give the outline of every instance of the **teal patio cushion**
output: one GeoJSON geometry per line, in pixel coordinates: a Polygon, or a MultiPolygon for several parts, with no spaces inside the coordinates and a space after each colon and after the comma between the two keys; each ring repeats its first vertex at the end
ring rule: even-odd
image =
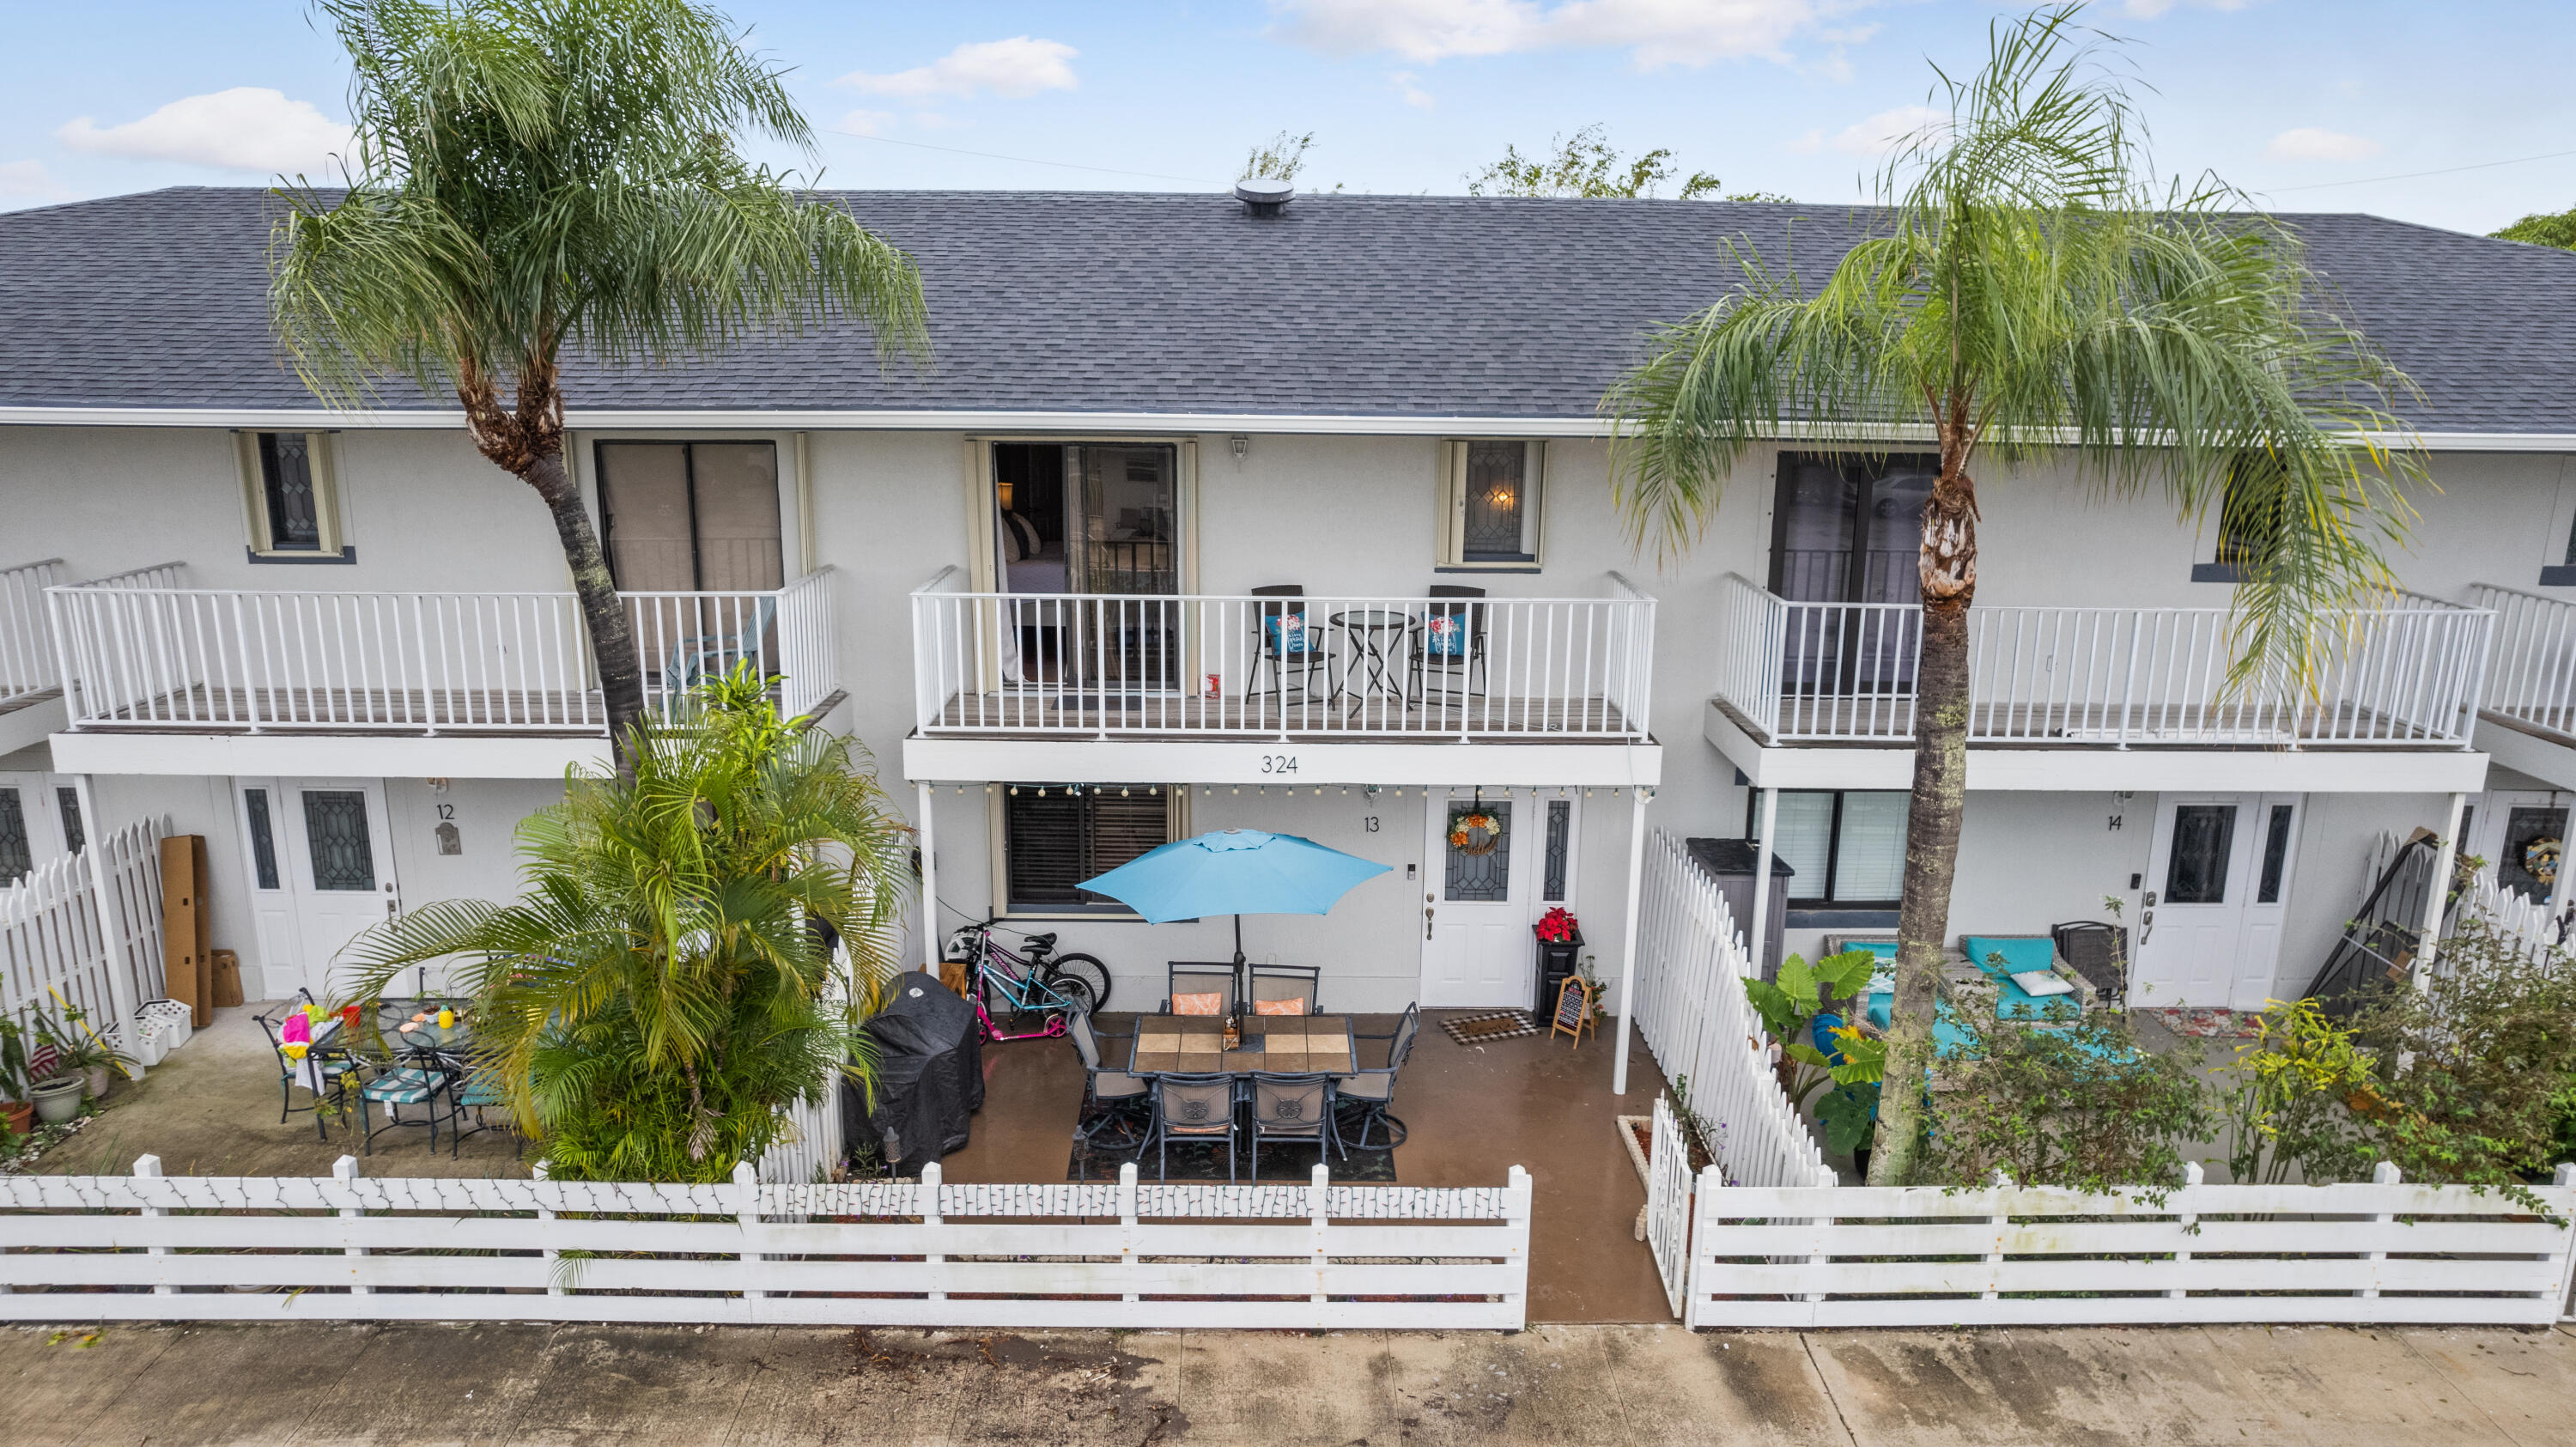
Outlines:
{"type": "Polygon", "coordinates": [[[2012,938],[1981,936],[1962,936],[1961,951],[1997,985],[1997,1019],[2045,1019],[2081,1008],[2073,996],[2035,997],[2027,992],[2009,976],[2026,971],[2053,972],[2054,946],[2048,936],[2012,938]],[[1994,956],[2001,956],[2001,965],[1995,963],[1994,956]],[[2053,1002],[2063,1001],[2052,1010],[2053,1002]]]}

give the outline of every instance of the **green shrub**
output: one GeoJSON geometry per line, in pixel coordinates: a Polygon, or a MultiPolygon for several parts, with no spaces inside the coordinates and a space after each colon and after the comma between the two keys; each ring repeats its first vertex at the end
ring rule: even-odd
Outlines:
{"type": "Polygon", "coordinates": [[[1929,1133],[1916,1183],[1975,1186],[2001,1171],[2017,1183],[2092,1190],[2179,1185],[2183,1178],[2187,1147],[2213,1133],[2217,1117],[2194,1050],[2159,1056],[2140,1047],[2121,1016],[2100,1011],[2045,1024],[1993,1019],[1991,1004],[1973,999],[1958,1010],[1969,1041],[1959,1055],[1940,1064],[1928,1100],[1929,1133]]]}

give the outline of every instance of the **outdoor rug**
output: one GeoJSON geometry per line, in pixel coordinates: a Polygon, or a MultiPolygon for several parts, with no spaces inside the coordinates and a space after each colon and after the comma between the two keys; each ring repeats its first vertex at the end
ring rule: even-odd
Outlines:
{"type": "Polygon", "coordinates": [[[2249,1038],[2256,1035],[2261,1011],[2239,1011],[2215,1007],[2144,1008],[2140,1013],[2151,1015],[2177,1036],[2208,1039],[2249,1038]]]}
{"type": "MultiPolygon", "coordinates": [[[[1224,1182],[1229,1179],[1224,1144],[1174,1141],[1168,1149],[1168,1180],[1178,1182],[1224,1182]]],[[[1397,1180],[1392,1149],[1351,1147],[1347,1161],[1336,1152],[1325,1161],[1331,1180],[1344,1184],[1394,1184],[1397,1180]]],[[[1275,1183],[1307,1183],[1316,1160],[1315,1147],[1296,1143],[1264,1141],[1260,1151],[1261,1181],[1275,1183]]],[[[1065,1179],[1116,1182],[1120,1166],[1137,1157],[1132,1148],[1115,1149],[1076,1139],[1065,1179]]],[[[1249,1141],[1239,1139],[1234,1146],[1234,1180],[1250,1184],[1249,1141]]],[[[1139,1181],[1156,1181],[1156,1150],[1148,1145],[1139,1164],[1139,1181]]]]}
{"type": "Polygon", "coordinates": [[[1450,1018],[1442,1021],[1442,1027],[1458,1044],[1469,1045],[1536,1035],[1542,1028],[1527,1010],[1511,1010],[1450,1018]]]}

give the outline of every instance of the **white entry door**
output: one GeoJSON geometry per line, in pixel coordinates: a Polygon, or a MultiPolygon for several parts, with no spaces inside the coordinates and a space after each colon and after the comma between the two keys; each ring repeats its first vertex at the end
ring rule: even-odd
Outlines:
{"type": "Polygon", "coordinates": [[[2302,795],[2166,794],[2159,799],[2146,906],[2151,917],[2135,952],[2135,1003],[2148,1007],[2199,1006],[2259,1009],[2272,994],[2295,852],[2302,795]]]}
{"type": "Polygon", "coordinates": [[[1424,1007],[1535,1007],[1535,948],[1531,927],[1549,906],[1571,900],[1576,800],[1550,790],[1492,790],[1427,801],[1422,970],[1418,999],[1424,1007]],[[1474,816],[1481,816],[1494,827],[1466,827],[1474,816]]]}
{"type": "Polygon", "coordinates": [[[266,997],[280,998],[308,988],[318,1000],[330,998],[332,961],[358,932],[389,917],[400,905],[381,781],[369,779],[242,779],[236,791],[266,997]]]}

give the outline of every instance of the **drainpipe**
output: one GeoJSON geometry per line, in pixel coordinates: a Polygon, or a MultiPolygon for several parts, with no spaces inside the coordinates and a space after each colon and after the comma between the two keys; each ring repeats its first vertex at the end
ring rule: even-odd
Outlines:
{"type": "Polygon", "coordinates": [[[1761,799],[1754,871],[1750,932],[1747,941],[1747,957],[1751,965],[1751,978],[1762,978],[1769,912],[1769,883],[1773,867],[1773,845],[1779,789],[1766,787],[1760,791],[1761,799]]]}
{"type": "Polygon", "coordinates": [[[935,856],[935,839],[932,811],[933,790],[930,781],[917,781],[917,827],[921,861],[921,919],[923,972],[937,976],[939,956],[935,856]]]}
{"type": "MultiPolygon", "coordinates": [[[[123,917],[114,905],[103,862],[104,844],[112,834],[95,802],[91,775],[84,773],[73,776],[85,839],[82,853],[87,860],[102,945],[102,965],[107,976],[114,1037],[132,1058],[130,1077],[139,1080],[147,1073],[140,1056],[135,1019],[139,1004],[136,978],[125,957],[123,917]]],[[[137,908],[158,908],[158,902],[138,901],[137,908]]]]}
{"type": "Polygon", "coordinates": [[[1625,1095],[1630,1048],[1630,1018],[1639,941],[1643,849],[1646,830],[1646,789],[1638,788],[1632,791],[1632,827],[1625,887],[1625,919],[1614,1062],[1613,1094],[1625,1095]]]}
{"type": "Polygon", "coordinates": [[[2439,934],[2449,887],[2458,856],[2458,842],[2467,797],[2466,793],[2453,793],[2450,797],[2446,824],[2436,853],[2418,948],[2411,972],[2411,984],[2420,991],[2428,987],[2438,950],[2439,934]]]}

